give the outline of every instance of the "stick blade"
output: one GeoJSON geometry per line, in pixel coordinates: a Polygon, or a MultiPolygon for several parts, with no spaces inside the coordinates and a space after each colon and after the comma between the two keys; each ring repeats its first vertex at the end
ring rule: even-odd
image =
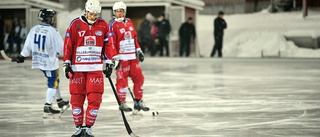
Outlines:
{"type": "Polygon", "coordinates": [[[12,61],[12,59],[6,55],[5,51],[3,50],[0,51],[0,52],[3,58],[8,61],[12,61]]]}
{"type": "Polygon", "coordinates": [[[135,135],[133,132],[129,134],[131,137],[140,137],[136,135],[135,135]]]}

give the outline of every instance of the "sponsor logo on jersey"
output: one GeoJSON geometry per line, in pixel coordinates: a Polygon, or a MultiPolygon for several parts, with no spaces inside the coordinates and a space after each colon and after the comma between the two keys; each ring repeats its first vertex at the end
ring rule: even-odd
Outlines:
{"type": "Polygon", "coordinates": [[[77,62],[80,62],[81,60],[81,56],[77,56],[76,59],[77,62]]]}
{"type": "Polygon", "coordinates": [[[32,56],[36,57],[36,56],[44,58],[49,58],[49,54],[39,52],[35,51],[33,53],[32,51],[32,56]]]}
{"type": "Polygon", "coordinates": [[[74,108],[72,111],[73,114],[75,115],[79,115],[81,113],[81,109],[79,108],[74,108]]]}
{"type": "Polygon", "coordinates": [[[121,32],[119,33],[125,33],[125,29],[123,28],[122,27],[119,31],[121,32]]]}
{"type": "Polygon", "coordinates": [[[84,40],[84,44],[87,46],[95,46],[96,44],[96,37],[94,36],[85,36],[84,40]]]}
{"type": "Polygon", "coordinates": [[[40,30],[40,28],[38,26],[35,31],[37,34],[40,30]]]}
{"type": "Polygon", "coordinates": [[[124,38],[127,40],[132,39],[131,33],[132,32],[128,31],[124,33],[124,38]]]}
{"type": "Polygon", "coordinates": [[[77,62],[101,62],[101,58],[98,56],[77,56],[76,59],[77,62]]]}
{"type": "Polygon", "coordinates": [[[76,24],[76,29],[79,30],[80,30],[80,24],[76,24]]]}
{"type": "Polygon", "coordinates": [[[40,33],[45,34],[49,33],[48,32],[48,30],[46,29],[41,29],[40,33]]]}
{"type": "Polygon", "coordinates": [[[99,30],[94,33],[98,36],[101,36],[102,35],[102,31],[99,30]]]}
{"type": "Polygon", "coordinates": [[[92,46],[79,46],[81,47],[77,47],[76,56],[81,56],[94,55],[99,56],[101,55],[102,47],[92,46]]]}
{"type": "Polygon", "coordinates": [[[125,88],[121,88],[120,91],[122,93],[126,93],[127,89],[125,88]]]}
{"type": "Polygon", "coordinates": [[[93,109],[88,112],[92,115],[90,116],[92,116],[96,117],[98,113],[98,110],[97,109],[93,109]]]}

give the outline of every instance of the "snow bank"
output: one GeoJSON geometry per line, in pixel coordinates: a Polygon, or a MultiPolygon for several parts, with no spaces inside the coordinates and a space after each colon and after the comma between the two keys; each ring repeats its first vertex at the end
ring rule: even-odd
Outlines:
{"type": "MultiPolygon", "coordinates": [[[[223,53],[224,51],[224,57],[261,57],[261,53],[262,51],[265,55],[276,56],[280,51],[281,57],[296,57],[303,58],[305,57],[310,58],[314,57],[316,58],[320,57],[320,50],[316,50],[303,48],[299,48],[292,42],[285,40],[284,36],[309,36],[315,38],[320,37],[320,12],[309,12],[309,16],[304,19],[301,12],[279,13],[272,14],[267,12],[261,12],[259,13],[250,14],[226,15],[225,17],[228,27],[225,31],[223,53]]],[[[205,56],[209,57],[214,44],[213,37],[213,21],[216,16],[200,15],[197,27],[198,40],[200,47],[200,53],[205,56]]]]}

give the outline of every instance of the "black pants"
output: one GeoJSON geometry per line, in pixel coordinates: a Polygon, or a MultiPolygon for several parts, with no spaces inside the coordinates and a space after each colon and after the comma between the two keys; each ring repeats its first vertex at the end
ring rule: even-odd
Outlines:
{"type": "Polygon", "coordinates": [[[4,36],[2,35],[0,35],[0,50],[4,50],[4,36]]]}
{"type": "Polygon", "coordinates": [[[189,57],[190,53],[190,39],[181,39],[180,42],[179,54],[181,58],[183,56],[184,52],[186,53],[186,57],[189,57]]]}
{"type": "Polygon", "coordinates": [[[211,57],[215,57],[214,56],[217,50],[218,52],[218,57],[222,57],[223,55],[222,54],[223,40],[223,36],[215,36],[214,39],[215,39],[215,43],[213,49],[211,53],[211,57]]]}
{"type": "Polygon", "coordinates": [[[142,49],[143,53],[147,53],[146,49],[148,49],[148,52],[150,52],[150,55],[153,56],[154,56],[156,51],[154,45],[154,43],[152,39],[148,39],[143,41],[140,43],[141,51],[142,49]]]}
{"type": "Polygon", "coordinates": [[[163,48],[166,48],[166,56],[169,56],[169,49],[168,42],[166,38],[167,37],[159,37],[158,40],[159,38],[160,50],[160,56],[163,56],[163,48]]]}

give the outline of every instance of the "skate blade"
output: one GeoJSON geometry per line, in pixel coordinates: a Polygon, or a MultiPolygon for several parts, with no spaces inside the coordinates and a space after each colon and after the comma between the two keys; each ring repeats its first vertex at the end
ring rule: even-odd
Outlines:
{"type": "Polygon", "coordinates": [[[141,114],[140,111],[137,110],[133,110],[132,114],[129,115],[134,116],[143,116],[142,112],[141,114]]]}
{"type": "Polygon", "coordinates": [[[140,109],[143,110],[145,112],[147,112],[151,109],[140,109]]]}
{"type": "Polygon", "coordinates": [[[60,115],[61,115],[71,106],[69,104],[61,108],[61,112],[60,115]]]}

